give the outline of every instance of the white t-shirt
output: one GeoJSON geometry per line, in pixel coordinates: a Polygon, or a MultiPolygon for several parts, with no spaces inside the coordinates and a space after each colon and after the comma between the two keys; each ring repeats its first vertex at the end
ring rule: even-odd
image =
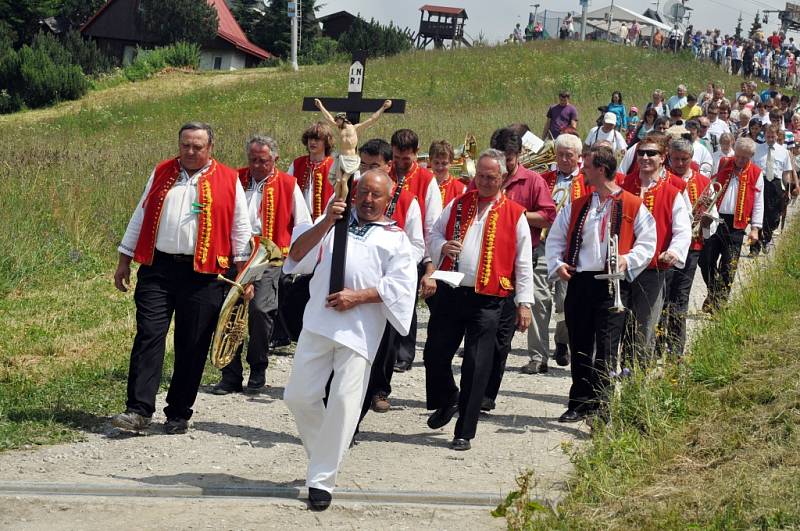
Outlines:
{"type": "Polygon", "coordinates": [[[585,140],[585,146],[591,146],[602,141],[608,142],[611,144],[613,151],[623,150],[627,148],[627,144],[621,133],[615,129],[608,132],[603,131],[602,127],[598,126],[594,126],[590,131],[585,140]]]}

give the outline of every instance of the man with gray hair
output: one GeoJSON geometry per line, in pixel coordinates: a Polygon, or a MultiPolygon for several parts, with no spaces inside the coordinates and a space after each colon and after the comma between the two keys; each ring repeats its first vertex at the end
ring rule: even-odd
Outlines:
{"type": "Polygon", "coordinates": [[[493,370],[498,342],[502,341],[498,334],[507,306],[507,299],[513,295],[512,320],[518,331],[525,331],[532,321],[530,305],[533,301],[531,236],[525,208],[508,197],[502,190],[508,155],[496,149],[489,149],[479,155],[474,187],[448,204],[431,230],[429,248],[433,262],[444,275],[432,275],[437,281],[437,302],[432,311],[428,328],[436,333],[429,334],[424,349],[427,408],[434,411],[427,423],[432,430],[445,426],[457,411],[459,415],[451,447],[455,450],[468,450],[475,435],[481,407],[493,370]],[[461,371],[460,390],[453,377],[452,360],[463,338],[464,342],[464,359],[461,371]],[[448,282],[438,279],[446,275],[448,282]]]}
{"type": "Polygon", "coordinates": [[[674,109],[681,109],[687,105],[687,89],[684,84],[680,84],[677,88],[677,93],[669,98],[667,102],[667,106],[670,111],[674,109]]]}
{"type": "MultiPolygon", "coordinates": [[[[235,171],[212,158],[213,133],[208,123],[192,122],[181,127],[179,134],[179,155],[157,164],[133,213],[119,248],[119,262],[114,277],[116,289],[125,292],[129,289],[132,260],[139,263],[135,293],[137,330],[131,354],[126,411],[113,417],[112,425],[125,430],[142,431],[148,428],[155,410],[156,395],[160,385],[166,338],[173,315],[175,320],[174,354],[175,362],[164,411],[167,419],[164,429],[167,434],[186,433],[224,295],[224,285],[216,280],[217,275],[226,273],[235,264],[238,269],[246,262],[251,231],[244,192],[235,171]]],[[[252,288],[248,286],[244,297],[252,297],[252,288]]]]}
{"type": "MultiPolygon", "coordinates": [[[[294,177],[278,170],[276,164],[279,158],[278,143],[271,137],[259,134],[249,138],[244,147],[249,166],[238,169],[239,179],[245,191],[250,222],[254,233],[275,243],[284,257],[288,254],[292,231],[295,225],[310,223],[311,217],[300,189],[294,177]]],[[[245,392],[256,393],[266,385],[266,373],[270,341],[277,316],[280,267],[269,267],[260,280],[254,283],[254,296],[248,307],[249,337],[247,351],[247,362],[251,367],[245,392]]],[[[211,389],[212,394],[223,395],[243,390],[243,370],[240,347],[230,364],[222,369],[221,381],[211,389]]]]}

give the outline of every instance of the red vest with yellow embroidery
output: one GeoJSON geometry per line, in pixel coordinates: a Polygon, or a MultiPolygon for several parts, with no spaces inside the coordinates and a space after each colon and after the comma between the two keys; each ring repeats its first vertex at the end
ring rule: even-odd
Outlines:
{"type": "MultiPolygon", "coordinates": [[[[584,175],[580,171],[572,180],[570,188],[570,200],[573,201],[591,193],[591,188],[586,184],[584,175]]],[[[542,174],[542,176],[545,180],[551,193],[552,193],[557,182],[558,171],[553,170],[542,174]]]]}
{"type": "MultiPolygon", "coordinates": [[[[403,181],[403,189],[408,191],[414,194],[418,201],[422,219],[424,224],[426,205],[425,200],[427,195],[428,187],[434,178],[433,174],[428,169],[421,167],[415,160],[407,172],[403,181]]],[[[399,182],[393,164],[390,168],[390,176],[395,182],[399,182]]]]}
{"type": "MultiPolygon", "coordinates": [[[[660,264],[657,257],[669,248],[672,236],[672,213],[675,199],[681,192],[671,183],[670,172],[666,176],[660,179],[655,186],[646,191],[642,200],[656,221],[657,240],[655,253],[647,269],[669,269],[660,264]]],[[[635,195],[640,195],[641,187],[638,170],[635,174],[628,174],[622,188],[635,195]]]]}
{"type": "Polygon", "coordinates": [[[333,158],[329,155],[322,161],[318,163],[311,163],[308,154],[293,160],[293,172],[301,191],[305,192],[309,187],[313,185],[313,194],[311,208],[310,208],[313,221],[323,214],[330,198],[333,194],[333,187],[328,177],[329,172],[333,163],[333,158]]]}
{"type": "MultiPolygon", "coordinates": [[[[401,190],[390,218],[395,221],[398,227],[405,230],[405,227],[408,211],[415,198],[415,196],[410,192],[405,190],[401,190]]],[[[396,185],[394,191],[393,189],[392,196],[393,196],[396,190],[396,185]]]]}
{"type": "Polygon", "coordinates": [[[465,192],[467,188],[466,184],[465,184],[453,176],[449,176],[445,182],[439,185],[440,194],[442,199],[442,206],[444,207],[451,202],[451,201],[465,192]]]}
{"type": "MultiPolygon", "coordinates": [[[[194,257],[194,268],[196,272],[213,274],[224,273],[230,266],[230,258],[232,254],[231,235],[235,206],[237,175],[236,171],[211,159],[209,169],[199,177],[197,184],[198,196],[197,202],[201,205],[198,217],[198,229],[194,257]]],[[[157,236],[164,199],[177,180],[181,169],[178,159],[169,159],[158,164],[154,172],[153,183],[143,204],[144,216],[134,255],[134,260],[145,265],[152,265],[157,236]]]]}
{"type": "MultiPolygon", "coordinates": [[[[711,181],[697,170],[691,169],[692,176],[686,182],[685,180],[687,194],[690,200],[691,205],[693,208],[697,200],[703,193],[711,181]]],[[[690,250],[698,251],[703,249],[703,241],[702,234],[697,238],[692,240],[690,246],[690,250]]]]}
{"type": "MultiPolygon", "coordinates": [[[[478,267],[476,274],[475,291],[480,294],[502,297],[510,295],[514,290],[516,253],[517,249],[516,228],[521,215],[525,212],[525,208],[503,195],[493,205],[487,215],[481,240],[481,249],[478,267]]],[[[462,204],[462,216],[459,239],[463,241],[469,227],[474,220],[478,205],[478,191],[472,190],[456,198],[452,203],[445,234],[447,241],[454,239],[455,224],[458,210],[457,205],[462,204]]],[[[445,256],[439,269],[451,270],[453,266],[452,258],[445,256]]]]}
{"type": "MultiPolygon", "coordinates": [[[[291,236],[294,225],[293,210],[296,179],[292,176],[275,169],[272,175],[268,176],[263,188],[261,203],[259,209],[261,221],[261,235],[274,242],[280,249],[283,255],[287,257],[291,241],[291,236]]],[[[249,168],[240,168],[238,174],[242,185],[246,190],[250,181],[250,175],[249,168]]]]}
{"type": "MultiPolygon", "coordinates": [[[[628,254],[635,243],[634,223],[642,202],[640,198],[622,189],[619,196],[615,201],[615,209],[622,208],[618,232],[618,251],[620,255],[628,254]]],[[[579,247],[574,249],[574,244],[577,240],[575,233],[581,213],[585,208],[591,208],[592,195],[588,194],[572,202],[571,207],[569,228],[566,237],[567,245],[563,259],[565,263],[570,263],[570,256],[574,254],[575,258],[580,251],[579,247]]]]}
{"type": "MultiPolygon", "coordinates": [[[[750,222],[755,201],[755,197],[758,191],[757,184],[761,171],[755,164],[749,161],[747,166],[739,175],[739,184],[735,210],[733,215],[734,229],[743,231],[750,222]]],[[[717,201],[718,210],[724,198],[731,178],[736,171],[734,157],[729,157],[720,159],[719,170],[715,177],[722,187],[723,187],[717,201]]]]}

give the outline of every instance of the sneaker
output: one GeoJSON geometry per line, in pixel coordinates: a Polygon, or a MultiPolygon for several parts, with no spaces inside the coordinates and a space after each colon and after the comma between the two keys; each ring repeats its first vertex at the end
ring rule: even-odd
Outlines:
{"type": "Polygon", "coordinates": [[[371,409],[377,413],[383,413],[388,412],[391,406],[385,394],[380,393],[373,396],[372,400],[371,409]]]}
{"type": "Polygon", "coordinates": [[[548,367],[546,363],[543,363],[537,360],[532,360],[520,369],[523,374],[531,374],[548,373],[548,367]]]}
{"type": "Polygon", "coordinates": [[[164,432],[169,435],[180,434],[185,434],[188,429],[188,420],[179,418],[172,418],[168,419],[164,425],[164,432]]]}
{"type": "Polygon", "coordinates": [[[127,411],[123,413],[115,415],[112,419],[112,426],[125,430],[132,431],[143,431],[148,429],[151,423],[151,418],[143,416],[137,413],[131,411],[127,411]]]}

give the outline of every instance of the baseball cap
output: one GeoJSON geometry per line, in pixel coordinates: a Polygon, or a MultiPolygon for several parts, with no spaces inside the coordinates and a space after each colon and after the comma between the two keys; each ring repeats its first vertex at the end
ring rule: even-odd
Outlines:
{"type": "Polygon", "coordinates": [[[638,113],[638,108],[636,106],[632,106],[630,109],[631,112],[635,112],[638,113]]]}
{"type": "Polygon", "coordinates": [[[615,113],[611,112],[607,112],[604,114],[604,118],[603,123],[608,124],[616,125],[617,121],[617,118],[615,113]]]}

